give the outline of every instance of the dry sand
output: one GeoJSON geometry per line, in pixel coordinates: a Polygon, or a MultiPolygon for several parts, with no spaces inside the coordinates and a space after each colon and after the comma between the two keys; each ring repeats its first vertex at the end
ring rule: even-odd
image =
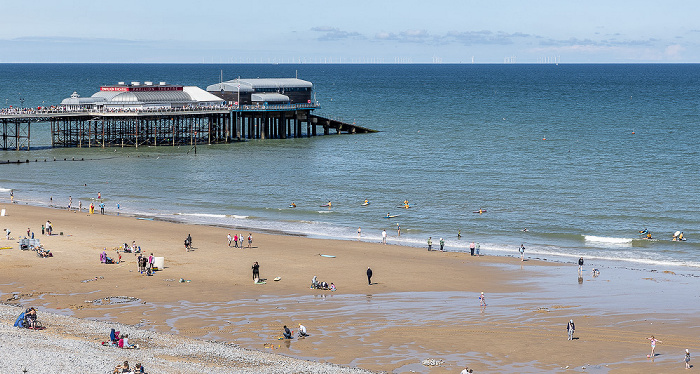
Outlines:
{"type": "Polygon", "coordinates": [[[465,253],[428,252],[424,249],[353,241],[320,240],[303,237],[255,233],[252,249],[228,248],[226,233],[249,235],[244,230],[165,222],[27,206],[4,204],[8,215],[0,218],[0,228],[10,228],[15,240],[0,239],[0,252],[2,301],[78,317],[134,325],[151,330],[225,342],[291,356],[378,371],[440,373],[459,372],[465,364],[479,372],[546,372],[581,371],[635,373],[644,371],[671,372],[684,370],[683,349],[699,352],[700,319],[690,312],[699,303],[696,294],[691,295],[687,309],[678,313],[653,299],[649,292],[667,292],[676,299],[674,281],[693,289],[698,281],[671,274],[652,274],[630,271],[622,278],[585,276],[582,284],[577,284],[575,265],[532,260],[521,262],[519,258],[490,256],[472,257],[465,253]],[[165,256],[165,269],[150,277],[138,273],[135,255],[123,252],[121,264],[107,265],[98,262],[103,248],[114,258],[114,248],[134,240],[147,255],[165,256]],[[55,257],[43,260],[30,251],[17,250],[17,240],[29,227],[55,257]],[[295,330],[298,323],[306,324],[312,337],[291,342],[277,340],[284,323],[295,330]],[[308,289],[313,275],[338,287],[336,292],[308,289]],[[650,348],[646,337],[653,334],[661,341],[654,362],[646,358],[650,348]],[[577,323],[577,339],[567,342],[565,326],[570,317],[577,323]],[[252,284],[251,265],[258,260],[264,285],[252,284]],[[54,226],[54,236],[41,236],[40,227],[48,218],[54,226]],[[127,303],[89,302],[119,296],[139,299],[127,303]],[[188,233],[193,236],[194,250],[186,253],[183,242],[188,233]],[[479,308],[478,292],[486,291],[488,307],[479,308]],[[442,361],[441,366],[427,367],[420,362],[428,358],[442,361]],[[366,267],[373,268],[373,285],[367,285],[366,267]]]}

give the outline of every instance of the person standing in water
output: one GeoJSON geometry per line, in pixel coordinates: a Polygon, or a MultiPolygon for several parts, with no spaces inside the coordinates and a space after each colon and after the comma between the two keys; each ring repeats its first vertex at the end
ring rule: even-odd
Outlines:
{"type": "Polygon", "coordinates": [[[387,234],[385,228],[382,232],[382,243],[386,245],[387,243],[387,234]]]}
{"type": "Polygon", "coordinates": [[[360,239],[361,235],[361,227],[358,227],[357,233],[358,235],[358,239],[360,239]]]}
{"type": "Polygon", "coordinates": [[[524,255],[525,249],[524,244],[521,244],[520,248],[519,246],[519,250],[521,257],[521,261],[524,261],[524,255]]]}
{"type": "Polygon", "coordinates": [[[578,273],[580,278],[582,275],[582,267],[584,263],[584,261],[582,257],[580,257],[578,261],[578,273]]]}

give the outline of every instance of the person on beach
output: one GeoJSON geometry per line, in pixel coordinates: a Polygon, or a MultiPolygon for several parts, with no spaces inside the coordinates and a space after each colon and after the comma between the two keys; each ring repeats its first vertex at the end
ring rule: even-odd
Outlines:
{"type": "Polygon", "coordinates": [[[480,302],[480,306],[486,306],[485,297],[484,292],[482,291],[479,297],[480,302]]]}
{"type": "Polygon", "coordinates": [[[154,256],[152,252],[148,258],[148,269],[151,270],[152,270],[154,261],[154,256]]]}
{"type": "Polygon", "coordinates": [[[90,215],[94,214],[94,208],[95,210],[94,203],[91,202],[90,206],[89,207],[89,214],[92,214],[90,215]]]}
{"type": "Polygon", "coordinates": [[[582,276],[582,269],[584,262],[583,258],[581,256],[578,261],[578,272],[579,276],[582,276]]]}
{"type": "Polygon", "coordinates": [[[233,241],[234,247],[237,248],[238,248],[238,234],[234,234],[233,241]]]}
{"type": "Polygon", "coordinates": [[[575,329],[575,325],[572,319],[567,323],[567,326],[568,340],[573,340],[573,336],[575,329]]]}
{"type": "Polygon", "coordinates": [[[129,365],[128,361],[123,361],[125,362],[121,365],[116,366],[114,370],[113,369],[113,374],[124,373],[128,373],[131,371],[129,365]]]}
{"type": "Polygon", "coordinates": [[[256,283],[258,281],[259,277],[259,266],[258,262],[255,262],[252,266],[252,273],[253,279],[256,283]]]}
{"type": "Polygon", "coordinates": [[[382,232],[382,243],[386,245],[387,234],[385,228],[382,232]]]}
{"type": "Polygon", "coordinates": [[[79,200],[79,212],[82,212],[82,202],[83,201],[79,200]]]}
{"type": "Polygon", "coordinates": [[[470,255],[473,256],[474,256],[475,250],[475,242],[471,242],[470,245],[470,255]]]}
{"type": "Polygon", "coordinates": [[[480,244],[478,241],[475,246],[475,250],[476,256],[480,256],[480,244]]]}
{"type": "Polygon", "coordinates": [[[428,241],[427,239],[428,251],[430,251],[432,250],[432,237],[429,237],[428,241]]]}
{"type": "Polygon", "coordinates": [[[330,286],[329,290],[330,288],[330,291],[336,291],[336,287],[333,282],[331,282],[330,286]]]}
{"type": "Polygon", "coordinates": [[[662,341],[655,339],[656,338],[652,335],[653,336],[646,338],[651,341],[651,354],[647,356],[653,359],[655,356],[655,347],[657,342],[660,343],[662,343],[662,341]]]}
{"type": "Polygon", "coordinates": [[[99,204],[101,216],[102,215],[106,214],[105,213],[105,206],[104,202],[102,202],[99,204]]]}
{"type": "Polygon", "coordinates": [[[690,354],[688,349],[686,349],[685,352],[685,356],[684,360],[686,369],[690,369],[690,363],[689,365],[690,359],[690,354]]]}
{"type": "Polygon", "coordinates": [[[361,227],[358,227],[357,233],[358,235],[358,240],[361,236],[361,227]]]}
{"type": "Polygon", "coordinates": [[[13,190],[10,190],[10,193],[11,203],[14,204],[14,197],[13,190]]]}
{"type": "Polygon", "coordinates": [[[524,255],[525,249],[524,244],[520,244],[522,245],[519,248],[519,252],[521,256],[521,261],[524,261],[524,255]]]}
{"type": "Polygon", "coordinates": [[[6,239],[9,240],[10,240],[10,235],[11,231],[9,229],[5,229],[6,235],[6,239]]]}
{"type": "Polygon", "coordinates": [[[72,196],[69,196],[68,210],[70,211],[72,206],[72,196]]]}
{"type": "Polygon", "coordinates": [[[298,334],[300,338],[303,337],[308,337],[309,335],[307,333],[306,327],[300,323],[299,322],[299,327],[298,334]]]}
{"type": "Polygon", "coordinates": [[[398,222],[397,225],[397,235],[400,236],[401,234],[401,228],[398,222]]]}
{"type": "Polygon", "coordinates": [[[444,251],[444,242],[443,238],[440,238],[439,243],[440,247],[440,251],[444,251]]]}
{"type": "Polygon", "coordinates": [[[252,234],[249,233],[247,240],[248,240],[248,248],[250,249],[252,245],[253,237],[252,239],[252,234]]]}
{"type": "Polygon", "coordinates": [[[227,238],[228,243],[228,247],[231,247],[231,244],[233,239],[230,233],[228,233],[227,238]]]}
{"type": "Polygon", "coordinates": [[[372,285],[371,278],[373,273],[371,268],[369,266],[366,272],[367,277],[369,286],[370,285],[372,285]]]}
{"type": "Polygon", "coordinates": [[[244,238],[242,234],[240,234],[238,235],[239,241],[239,247],[242,248],[243,248],[243,246],[244,238]]]}
{"type": "Polygon", "coordinates": [[[283,328],[284,330],[283,335],[285,339],[293,339],[292,333],[286,325],[284,325],[283,328]]]}

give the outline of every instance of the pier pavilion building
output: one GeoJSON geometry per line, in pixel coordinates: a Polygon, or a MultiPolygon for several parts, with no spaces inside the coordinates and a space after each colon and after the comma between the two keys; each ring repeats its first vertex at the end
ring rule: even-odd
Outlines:
{"type": "Polygon", "coordinates": [[[313,83],[296,78],[267,78],[245,79],[236,79],[210,85],[207,87],[206,91],[236,105],[277,104],[310,104],[313,100],[313,83]]]}
{"type": "Polygon", "coordinates": [[[155,84],[151,82],[132,82],[127,85],[124,81],[117,84],[101,86],[99,91],[88,97],[82,97],[76,92],[61,102],[61,107],[68,110],[104,110],[108,111],[119,110],[168,109],[172,108],[203,107],[220,106],[224,104],[224,100],[195,86],[186,86],[169,84],[162,82],[155,84]]]}

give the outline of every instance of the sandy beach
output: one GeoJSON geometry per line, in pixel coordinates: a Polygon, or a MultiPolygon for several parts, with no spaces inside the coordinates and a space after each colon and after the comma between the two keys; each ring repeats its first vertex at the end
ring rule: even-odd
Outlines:
{"type": "MultiPolygon", "coordinates": [[[[598,373],[683,372],[684,349],[700,353],[697,278],[678,269],[650,271],[602,266],[600,276],[594,278],[590,271],[595,264],[586,264],[583,277],[579,280],[576,264],[535,259],[510,257],[444,252],[377,243],[312,239],[298,236],[253,233],[252,248],[229,248],[227,233],[249,235],[249,231],[80,212],[4,203],[7,215],[0,218],[0,228],[10,228],[12,239],[0,238],[0,293],[5,304],[39,307],[39,314],[50,312],[91,320],[128,325],[137,331],[156,332],[239,345],[244,348],[380,372],[459,373],[466,365],[478,372],[593,372],[598,373]],[[120,264],[100,264],[99,257],[104,248],[110,257],[117,257],[115,249],[134,240],[144,253],[165,258],[165,268],[151,277],[138,273],[135,254],[123,253],[120,264]],[[33,251],[19,251],[17,241],[25,235],[28,227],[55,256],[41,259],[33,251]],[[302,339],[278,340],[284,324],[295,330],[301,322],[312,336],[302,339]],[[337,285],[336,292],[309,289],[312,277],[337,285]],[[251,266],[257,261],[266,284],[253,284],[251,266]],[[576,322],[575,339],[568,342],[565,325],[570,318],[576,322]],[[53,236],[41,236],[41,226],[49,219],[54,227],[53,236]],[[652,362],[648,336],[661,339],[652,362]],[[193,251],[186,251],[183,242],[189,233],[193,239],[193,251]],[[479,306],[480,291],[486,294],[487,307],[479,306]],[[373,269],[372,285],[367,284],[366,269],[373,269]],[[440,365],[422,365],[424,359],[434,359],[440,365]]],[[[59,317],[35,334],[49,334],[61,330],[59,317]]],[[[64,333],[96,345],[98,338],[79,336],[75,328],[64,333]]],[[[139,350],[147,357],[148,345],[139,350]]]]}

